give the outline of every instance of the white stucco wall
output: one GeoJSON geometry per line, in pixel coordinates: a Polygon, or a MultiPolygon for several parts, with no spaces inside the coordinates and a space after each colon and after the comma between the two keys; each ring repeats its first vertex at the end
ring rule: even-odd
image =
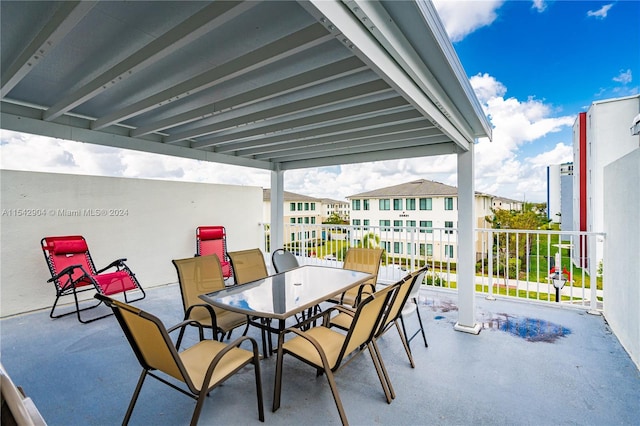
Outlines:
{"type": "Polygon", "coordinates": [[[167,181],[24,172],[2,170],[0,175],[2,195],[0,205],[2,212],[0,219],[1,230],[0,317],[52,306],[55,296],[54,285],[45,282],[50,277],[40,245],[40,240],[46,236],[81,234],[86,238],[96,267],[101,268],[118,258],[125,257],[144,289],[178,281],[171,259],[194,256],[195,250],[195,227],[202,225],[221,225],[226,226],[229,250],[238,250],[262,246],[262,188],[253,187],[167,181]],[[99,210],[99,215],[91,215],[84,209],[99,210]]]}
{"type": "Polygon", "coordinates": [[[640,178],[640,147],[604,168],[604,206],[604,229],[606,233],[604,267],[605,290],[604,297],[604,313],[610,326],[635,363],[640,369],[640,193],[637,189],[640,178]]]}

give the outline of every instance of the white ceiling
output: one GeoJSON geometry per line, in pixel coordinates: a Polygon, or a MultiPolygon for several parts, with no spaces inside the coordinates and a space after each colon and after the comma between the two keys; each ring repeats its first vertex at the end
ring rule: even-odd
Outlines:
{"type": "Polygon", "coordinates": [[[492,132],[431,2],[393,1],[304,1],[211,2],[166,1],[34,2],[1,0],[1,126],[6,129],[137,150],[273,170],[283,170],[388,159],[447,154],[467,151],[475,138],[489,136],[492,132]]]}

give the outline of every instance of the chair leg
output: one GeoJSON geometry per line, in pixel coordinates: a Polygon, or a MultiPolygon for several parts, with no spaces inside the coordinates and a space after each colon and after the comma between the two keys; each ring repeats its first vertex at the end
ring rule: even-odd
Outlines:
{"type": "Polygon", "coordinates": [[[190,424],[190,426],[197,426],[197,423],[205,400],[205,396],[207,396],[209,391],[204,385],[197,397],[197,401],[196,406],[194,410],[190,424]]]}
{"type": "Polygon", "coordinates": [[[137,384],[133,395],[124,418],[122,425],[124,426],[128,424],[135,405],[137,401],[140,391],[147,375],[147,370],[143,368],[143,370],[137,384]]]}
{"type": "Polygon", "coordinates": [[[391,403],[392,399],[395,399],[395,392],[393,388],[387,371],[382,359],[379,348],[374,340],[368,344],[368,348],[377,373],[388,403],[391,403]]]}
{"type": "MultiPolygon", "coordinates": [[[[259,420],[264,422],[264,408],[261,377],[260,362],[259,356],[255,351],[253,360],[255,377],[257,398],[258,402],[258,406],[259,420]]],[[[254,344],[254,352],[256,347],[254,344]]]]}
{"type": "Polygon", "coordinates": [[[406,332],[403,320],[401,315],[400,320],[402,326],[401,328],[396,319],[394,322],[397,330],[409,359],[410,364],[412,368],[415,368],[415,364],[413,359],[406,332]]]}
{"type": "Polygon", "coordinates": [[[274,388],[273,402],[272,409],[272,413],[278,410],[280,406],[281,393],[282,381],[283,359],[284,354],[283,351],[282,346],[284,342],[284,337],[282,333],[279,336],[279,340],[277,353],[276,370],[274,388]]]}
{"type": "Polygon", "coordinates": [[[344,426],[348,425],[348,421],[339,395],[333,372],[329,369],[325,367],[325,371],[326,375],[336,406],[338,410],[341,421],[344,426]]]}
{"type": "Polygon", "coordinates": [[[425,347],[428,347],[428,345],[424,329],[420,313],[418,303],[416,299],[414,299],[414,303],[416,303],[416,312],[418,319],[420,327],[421,335],[422,333],[423,340],[425,344],[425,347]]]}

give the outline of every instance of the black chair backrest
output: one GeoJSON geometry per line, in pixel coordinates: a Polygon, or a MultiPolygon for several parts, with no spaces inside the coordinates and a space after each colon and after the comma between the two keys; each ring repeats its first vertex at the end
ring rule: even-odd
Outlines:
{"type": "Polygon", "coordinates": [[[283,272],[299,267],[299,263],[293,253],[283,249],[277,249],[272,256],[272,262],[275,269],[277,273],[283,272]]]}

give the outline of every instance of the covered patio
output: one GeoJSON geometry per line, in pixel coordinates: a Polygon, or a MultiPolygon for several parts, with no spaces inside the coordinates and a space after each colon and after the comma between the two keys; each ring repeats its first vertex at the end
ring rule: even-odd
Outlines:
{"type": "Polygon", "coordinates": [[[282,247],[284,174],[287,170],[456,153],[458,160],[460,314],[456,328],[476,334],[480,326],[474,321],[473,290],[474,170],[473,145],[476,138],[491,136],[491,128],[431,2],[311,1],[179,2],[2,2],[2,51],[1,122],[4,129],[90,143],[263,169],[271,171],[271,240],[273,248],[282,247]]]}
{"type": "MultiPolygon", "coordinates": [[[[457,320],[457,302],[455,293],[422,289],[420,297],[420,308],[430,346],[426,349],[419,337],[410,343],[417,367],[411,368],[395,331],[388,332],[380,341],[381,351],[397,395],[391,404],[387,405],[368,353],[361,355],[336,375],[337,384],[350,424],[414,425],[418,424],[473,425],[556,425],[560,424],[601,425],[610,424],[635,425],[640,417],[640,376],[637,369],[601,316],[592,316],[583,311],[508,301],[475,299],[483,329],[478,336],[453,331],[453,325],[457,320]]],[[[52,322],[44,311],[2,319],[2,362],[16,384],[22,386],[50,425],[120,425],[140,372],[139,365],[115,319],[107,318],[88,326],[79,324],[72,316],[52,322]]],[[[282,404],[278,411],[271,413],[275,357],[261,361],[265,408],[265,423],[273,425],[304,424],[341,424],[325,376],[316,377],[315,370],[291,357],[285,357],[282,404]]],[[[205,403],[199,424],[259,424],[256,407],[252,368],[248,367],[212,392],[205,403]]],[[[155,380],[148,379],[133,413],[131,425],[188,424],[195,402],[155,380]]],[[[150,289],[148,297],[136,305],[157,315],[168,325],[183,319],[178,288],[176,284],[150,289]]],[[[409,331],[416,330],[416,316],[406,319],[409,331]]],[[[250,328],[250,335],[259,339],[259,332],[250,328]]]]}

